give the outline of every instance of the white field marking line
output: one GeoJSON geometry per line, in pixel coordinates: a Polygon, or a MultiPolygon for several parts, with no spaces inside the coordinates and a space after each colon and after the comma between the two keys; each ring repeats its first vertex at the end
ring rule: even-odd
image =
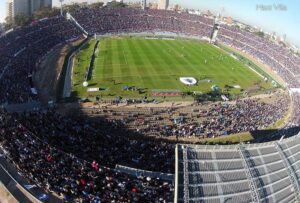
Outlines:
{"type": "MultiPolygon", "coordinates": [[[[106,68],[111,66],[111,68],[114,68],[114,66],[127,66],[124,64],[121,63],[117,64],[111,64],[105,65],[106,68]]],[[[98,65],[100,66],[94,66],[97,68],[102,67],[102,65],[98,65]]]]}
{"type": "MultiPolygon", "coordinates": [[[[121,66],[126,66],[126,64],[119,63],[116,63],[112,64],[106,64],[104,65],[107,69],[107,67],[112,68],[114,68],[114,66],[118,66],[123,67],[121,66]]],[[[199,68],[199,64],[195,64],[193,65],[188,66],[184,67],[182,67],[182,66],[178,68],[183,68],[181,69],[186,70],[188,68],[199,68]]],[[[139,66],[133,65],[137,68],[153,68],[153,66],[146,65],[140,66],[139,66]]],[[[101,67],[103,65],[98,65],[100,66],[97,66],[97,68],[101,67]]],[[[101,63],[101,61],[97,61],[98,64],[98,62],[101,63]]]]}
{"type": "MultiPolygon", "coordinates": [[[[289,72],[295,77],[295,74],[288,68],[280,63],[275,59],[269,56],[269,54],[264,54],[267,56],[271,59],[272,59],[280,65],[289,72]]],[[[237,41],[242,44],[243,44],[252,48],[260,52],[261,51],[256,48],[250,45],[246,44],[245,43],[238,40],[237,41]]],[[[264,64],[266,63],[260,59],[256,59],[259,61],[264,64]]],[[[233,46],[234,48],[238,50],[243,52],[243,50],[241,50],[234,47],[236,46],[233,46]]],[[[234,38],[228,37],[226,38],[232,39],[234,38]]],[[[244,52],[248,54],[250,53],[246,52],[244,52]]]]}
{"type": "MultiPolygon", "coordinates": [[[[115,68],[114,66],[124,67],[126,68],[128,67],[124,64],[110,64],[105,66],[106,68],[107,69],[111,69],[115,68]]],[[[151,68],[154,66],[135,66],[138,68],[151,68]]],[[[264,78],[263,76],[251,68],[250,67],[248,67],[252,70],[263,78],[264,78]]],[[[153,76],[157,76],[161,75],[164,76],[169,75],[171,74],[158,74],[153,76]]],[[[200,67],[197,65],[193,65],[195,66],[189,66],[189,67],[193,68],[192,67],[196,68],[200,67]]],[[[95,65],[96,68],[98,68],[101,66],[97,66],[95,65]]],[[[183,75],[188,75],[186,74],[180,74],[183,75]]],[[[92,74],[95,75],[99,75],[97,74],[92,74]]],[[[197,74],[193,74],[196,75],[197,77],[197,74]]],[[[253,78],[255,77],[254,75],[253,78]]],[[[135,76],[137,76],[136,74],[135,76]]],[[[199,76],[201,76],[200,74],[199,76]]]]}
{"type": "Polygon", "coordinates": [[[247,66],[249,68],[257,74],[264,79],[265,77],[261,74],[252,68],[253,67],[247,66]]]}
{"type": "MultiPolygon", "coordinates": [[[[247,65],[247,67],[253,71],[257,74],[262,78],[264,79],[265,77],[261,74],[251,67],[247,65]]],[[[239,61],[240,61],[237,57],[231,54],[230,55],[231,57],[239,61]]]]}
{"type": "MultiPolygon", "coordinates": [[[[168,74],[153,74],[145,76],[138,75],[134,74],[135,75],[119,75],[111,77],[108,78],[120,78],[125,77],[123,78],[128,77],[144,77],[142,78],[153,77],[165,76],[169,76],[173,77],[172,75],[168,74]]],[[[102,76],[98,76],[98,73],[97,75],[96,73],[94,78],[96,79],[101,77],[102,76]]]]}
{"type": "Polygon", "coordinates": [[[128,65],[127,58],[126,59],[124,48],[123,50],[123,56],[125,60],[126,65],[128,65]]]}

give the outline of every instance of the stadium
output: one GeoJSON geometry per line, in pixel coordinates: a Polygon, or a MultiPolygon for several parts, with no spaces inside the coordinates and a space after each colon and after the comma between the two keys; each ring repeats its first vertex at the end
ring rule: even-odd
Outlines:
{"type": "Polygon", "coordinates": [[[73,9],[61,10],[61,14],[36,20],[27,25],[15,28],[1,35],[0,44],[0,202],[100,202],[253,202],[300,202],[300,128],[300,57],[281,44],[238,26],[230,26],[217,16],[205,14],[198,15],[183,11],[133,8],[127,5],[121,7],[109,5],[95,8],[84,5],[73,9]]]}

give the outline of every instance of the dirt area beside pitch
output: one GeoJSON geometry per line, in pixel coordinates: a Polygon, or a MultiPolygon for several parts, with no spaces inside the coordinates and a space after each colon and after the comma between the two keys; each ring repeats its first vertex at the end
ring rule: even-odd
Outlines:
{"type": "Polygon", "coordinates": [[[47,55],[42,61],[39,65],[38,71],[35,73],[33,79],[34,79],[34,83],[38,91],[39,95],[40,98],[43,103],[48,103],[48,101],[54,101],[56,100],[57,92],[56,92],[59,79],[62,69],[64,64],[65,58],[70,51],[75,47],[79,45],[83,40],[84,39],[79,39],[79,40],[63,45],[57,47],[49,53],[47,55]]]}
{"type": "Polygon", "coordinates": [[[18,202],[13,196],[1,182],[0,185],[0,202],[3,203],[16,203],[18,202]]]}

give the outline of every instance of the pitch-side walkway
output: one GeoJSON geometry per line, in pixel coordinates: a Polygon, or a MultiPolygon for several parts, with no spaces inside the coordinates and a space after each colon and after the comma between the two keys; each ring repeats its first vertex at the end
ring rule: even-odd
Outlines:
{"type": "Polygon", "coordinates": [[[31,202],[38,203],[43,202],[47,203],[49,202],[58,203],[63,202],[62,200],[55,196],[50,193],[48,193],[43,190],[35,185],[31,185],[26,179],[22,177],[20,173],[18,173],[15,167],[5,159],[3,151],[0,148],[0,180],[9,191],[17,200],[18,201],[23,203],[31,202]],[[31,187],[28,189],[25,188],[26,185],[31,187]]]}
{"type": "Polygon", "coordinates": [[[72,76],[72,71],[74,55],[71,55],[69,59],[68,60],[68,65],[67,67],[65,79],[63,93],[63,98],[67,98],[71,96],[71,92],[72,76]]]}

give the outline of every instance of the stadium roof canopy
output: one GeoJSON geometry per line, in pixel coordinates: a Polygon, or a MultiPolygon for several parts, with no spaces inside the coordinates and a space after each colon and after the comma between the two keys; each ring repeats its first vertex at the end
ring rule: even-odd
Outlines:
{"type": "Polygon", "coordinates": [[[284,140],[259,144],[219,145],[212,146],[206,145],[177,145],[176,150],[176,155],[175,202],[252,202],[300,202],[299,196],[300,186],[299,182],[300,172],[300,133],[298,135],[284,140]]]}

